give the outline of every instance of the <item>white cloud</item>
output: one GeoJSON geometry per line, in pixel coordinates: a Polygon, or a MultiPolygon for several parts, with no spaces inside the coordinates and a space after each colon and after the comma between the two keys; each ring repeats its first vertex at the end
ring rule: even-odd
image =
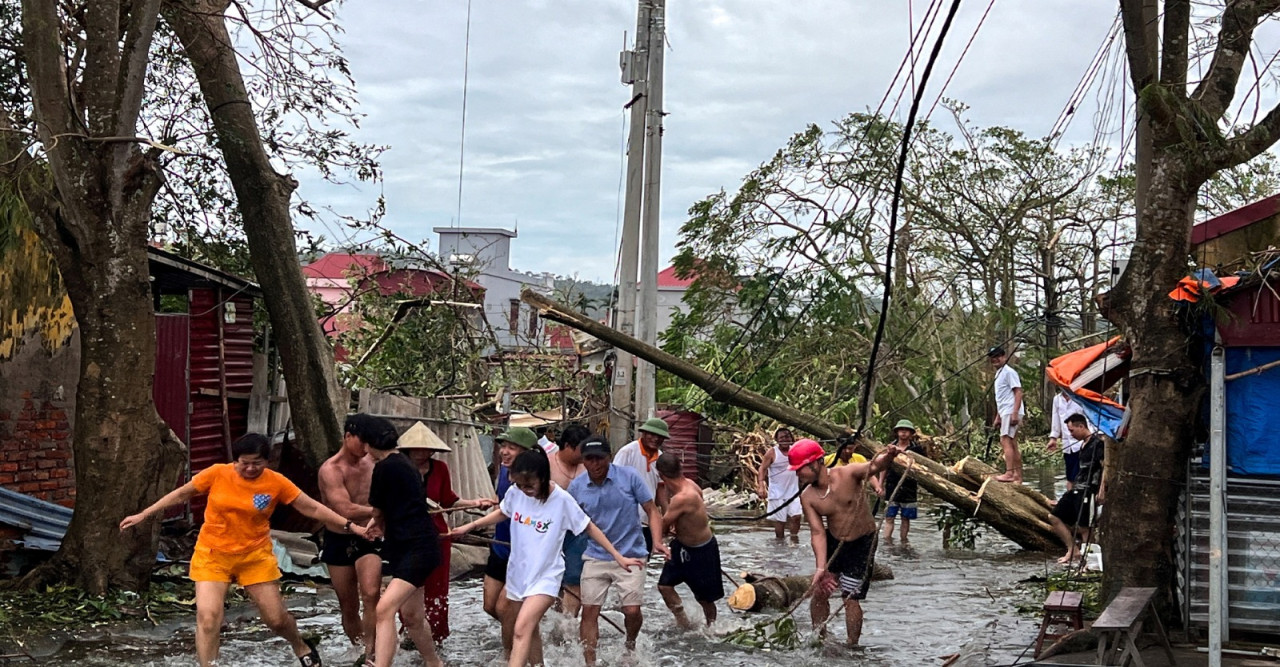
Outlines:
{"type": "MultiPolygon", "coordinates": [[[[462,223],[469,225],[519,227],[512,260],[518,269],[610,279],[613,270],[623,110],[631,94],[619,81],[617,58],[624,33],[635,33],[635,2],[623,0],[473,0],[462,223]]],[[[910,40],[906,3],[880,0],[709,0],[675,1],[668,7],[669,47],[666,56],[666,119],[662,229],[663,260],[669,259],[689,205],[720,188],[733,189],[747,171],[772,155],[795,131],[877,106],[910,40]]],[[[456,213],[466,3],[461,0],[382,0],[347,2],[338,13],[346,32],[344,41],[367,117],[355,135],[361,141],[391,145],[383,161],[389,226],[405,237],[434,239],[431,227],[450,224],[456,213]]],[[[971,105],[970,120],[983,125],[1006,124],[1036,136],[1047,132],[1115,17],[1114,0],[1040,0],[996,4],[946,93],[971,105]]],[[[932,102],[987,4],[974,1],[962,6],[933,76],[925,101],[932,102]]],[[[313,201],[361,209],[352,188],[339,188],[302,173],[303,194],[313,201]]],[[[1078,120],[1067,140],[1091,137],[1087,120],[1078,120]]],[[[928,3],[915,0],[912,13],[918,24],[928,3]]]]}

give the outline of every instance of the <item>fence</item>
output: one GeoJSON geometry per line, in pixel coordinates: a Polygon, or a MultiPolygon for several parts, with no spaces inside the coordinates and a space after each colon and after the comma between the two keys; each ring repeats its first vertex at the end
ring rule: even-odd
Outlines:
{"type": "MultiPolygon", "coordinates": [[[[1229,630],[1274,635],[1280,635],[1280,480],[1230,477],[1225,486],[1226,497],[1228,593],[1229,630]]],[[[1187,627],[1207,628],[1209,593],[1209,478],[1207,470],[1194,460],[1189,471],[1187,488],[1179,505],[1176,553],[1178,570],[1178,587],[1184,622],[1187,627]]]]}

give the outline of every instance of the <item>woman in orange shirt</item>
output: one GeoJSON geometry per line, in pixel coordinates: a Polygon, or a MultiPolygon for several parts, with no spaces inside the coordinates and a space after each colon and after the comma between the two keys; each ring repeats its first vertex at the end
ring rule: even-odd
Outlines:
{"type": "Polygon", "coordinates": [[[195,600],[197,612],[196,647],[199,664],[206,667],[217,659],[225,596],[233,580],[242,586],[256,604],[263,622],[276,634],[288,641],[303,667],[315,667],[322,664],[317,648],[300,637],[294,617],[287,611],[277,583],[280,577],[269,534],[269,517],[281,501],[308,517],[325,523],[331,530],[365,536],[365,528],[354,524],[305,494],[284,476],[266,468],[271,443],[261,434],[246,434],[232,445],[233,464],[216,464],[194,476],[191,481],[168,494],[143,511],[125,518],[119,526],[122,531],[141,523],[149,517],[205,493],[208,497],[204,519],[190,564],[190,577],[195,583],[195,600]]]}

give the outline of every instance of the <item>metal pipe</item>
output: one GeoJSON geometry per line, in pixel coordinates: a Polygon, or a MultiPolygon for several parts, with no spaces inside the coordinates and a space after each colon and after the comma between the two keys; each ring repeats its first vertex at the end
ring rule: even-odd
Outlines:
{"type": "Polygon", "coordinates": [[[1217,344],[1211,353],[1210,404],[1210,487],[1209,582],[1209,667],[1221,667],[1223,643],[1229,639],[1228,583],[1225,492],[1227,470],[1226,465],[1225,420],[1225,349],[1217,344]]]}

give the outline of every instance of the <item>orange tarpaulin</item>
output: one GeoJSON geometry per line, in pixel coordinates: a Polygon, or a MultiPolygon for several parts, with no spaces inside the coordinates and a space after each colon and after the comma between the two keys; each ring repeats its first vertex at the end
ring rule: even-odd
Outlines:
{"type": "MultiPolygon", "coordinates": [[[[1178,285],[1169,293],[1169,298],[1178,301],[1197,302],[1206,283],[1202,280],[1189,276],[1179,281],[1178,285]]],[[[1241,279],[1237,276],[1219,277],[1220,286],[1209,289],[1213,292],[1236,285],[1241,279]]]]}
{"type": "MultiPolygon", "coordinates": [[[[1120,340],[1118,336],[1106,342],[1065,354],[1050,361],[1046,373],[1047,377],[1058,386],[1066,388],[1078,396],[1117,407],[1124,407],[1099,392],[1079,385],[1080,376],[1101,360],[1105,366],[1099,370],[1098,379],[1105,381],[1107,376],[1123,371],[1121,366],[1127,366],[1129,353],[1127,347],[1120,350],[1113,349],[1120,340]],[[1113,356],[1108,360],[1109,353],[1113,356]]],[[[1094,384],[1092,379],[1085,384],[1094,384]]]]}

